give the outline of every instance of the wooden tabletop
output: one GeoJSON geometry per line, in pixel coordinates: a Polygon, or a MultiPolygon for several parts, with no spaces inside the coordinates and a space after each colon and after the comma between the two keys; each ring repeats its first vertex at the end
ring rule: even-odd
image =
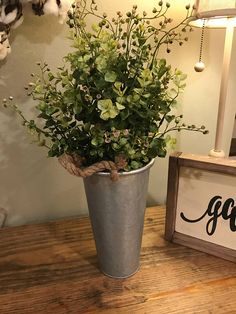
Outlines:
{"type": "Polygon", "coordinates": [[[176,313],[180,314],[205,313],[217,314],[236,313],[236,264],[181,246],[166,242],[163,238],[165,209],[161,207],[148,208],[146,215],[141,258],[141,269],[137,274],[127,279],[112,279],[101,274],[98,269],[95,248],[89,220],[88,218],[80,218],[12,228],[5,228],[0,231],[0,313],[29,314],[48,313],[53,314],[70,313],[68,314],[92,313],[149,314],[176,313]]]}

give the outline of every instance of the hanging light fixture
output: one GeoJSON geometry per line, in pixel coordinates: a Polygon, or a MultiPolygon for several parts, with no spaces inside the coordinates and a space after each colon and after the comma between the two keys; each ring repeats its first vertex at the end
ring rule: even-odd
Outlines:
{"type": "Polygon", "coordinates": [[[194,17],[190,23],[192,25],[198,27],[202,27],[202,33],[200,49],[200,57],[199,62],[196,63],[195,68],[196,71],[199,72],[203,71],[205,66],[201,59],[202,59],[202,52],[204,32],[205,27],[212,28],[226,28],[226,31],[224,49],[223,68],[222,70],[220,91],[218,113],[215,141],[215,145],[213,149],[209,152],[209,155],[215,157],[225,157],[225,154],[222,148],[222,136],[224,124],[224,119],[226,107],[226,103],[229,75],[231,56],[233,40],[234,28],[236,25],[236,0],[196,0],[195,5],[195,12],[194,17]]]}

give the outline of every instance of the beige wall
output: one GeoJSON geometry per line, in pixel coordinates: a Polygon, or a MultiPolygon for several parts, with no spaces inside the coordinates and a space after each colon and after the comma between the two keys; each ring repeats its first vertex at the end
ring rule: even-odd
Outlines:
{"type": "MultiPolygon", "coordinates": [[[[48,159],[46,151],[34,145],[30,144],[31,138],[21,127],[13,114],[0,109],[0,207],[6,208],[8,212],[7,225],[16,225],[68,216],[87,214],[87,207],[82,180],[67,174],[65,170],[60,167],[55,159],[48,159]]],[[[178,150],[200,154],[206,154],[213,147],[222,60],[224,31],[219,30],[207,31],[204,49],[204,57],[207,68],[202,74],[193,72],[193,65],[198,59],[200,36],[200,30],[196,30],[191,36],[190,42],[183,47],[176,47],[170,55],[166,56],[171,64],[178,67],[188,74],[188,85],[181,99],[182,104],[179,110],[183,112],[188,123],[195,124],[205,124],[210,130],[210,135],[206,136],[199,134],[182,133],[178,135],[178,150]]],[[[58,24],[56,18],[48,17],[36,17],[26,12],[24,24],[13,32],[11,37],[12,47],[12,52],[6,60],[0,64],[0,94],[2,98],[12,94],[27,112],[31,115],[30,101],[24,93],[24,87],[30,79],[29,73],[36,71],[36,61],[45,61],[54,67],[60,64],[61,57],[69,50],[69,42],[65,39],[67,27],[58,24]]],[[[148,196],[148,204],[160,204],[165,202],[168,161],[167,159],[157,159],[151,173],[150,184],[148,196]]],[[[228,96],[226,124],[224,139],[224,147],[227,152],[233,128],[233,120],[235,112],[235,90],[234,86],[235,78],[235,59],[231,66],[231,77],[228,96]]],[[[133,5],[133,0],[120,1],[108,0],[98,0],[102,11],[113,12],[120,10],[125,11],[133,5]]],[[[172,16],[178,19],[184,5],[190,1],[180,0],[172,0],[172,16]]],[[[153,0],[144,1],[137,0],[136,4],[147,11],[157,2],[153,0]]],[[[234,56],[236,51],[236,45],[234,44],[234,56]]]]}

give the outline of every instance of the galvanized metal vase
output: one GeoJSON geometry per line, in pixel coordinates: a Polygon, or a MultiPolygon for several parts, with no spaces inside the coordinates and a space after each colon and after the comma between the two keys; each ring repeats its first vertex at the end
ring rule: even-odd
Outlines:
{"type": "Polygon", "coordinates": [[[140,253],[143,229],[144,217],[146,205],[146,199],[150,167],[154,164],[154,159],[149,164],[142,168],[133,171],[121,173],[118,181],[111,181],[109,173],[101,172],[84,179],[84,183],[87,199],[89,209],[89,213],[93,230],[96,245],[97,253],[101,271],[106,275],[116,278],[126,278],[136,273],[139,268],[140,253]]]}

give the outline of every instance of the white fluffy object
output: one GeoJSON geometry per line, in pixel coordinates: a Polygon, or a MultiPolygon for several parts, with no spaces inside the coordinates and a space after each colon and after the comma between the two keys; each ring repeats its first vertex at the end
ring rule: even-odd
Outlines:
{"type": "Polygon", "coordinates": [[[18,27],[23,21],[23,16],[20,17],[20,19],[16,19],[18,13],[16,8],[11,12],[6,15],[5,12],[6,5],[3,5],[1,9],[0,22],[5,23],[3,24],[9,25],[13,23],[16,20],[16,22],[10,27],[14,28],[18,27]]]}
{"type": "Polygon", "coordinates": [[[59,8],[55,0],[47,0],[46,3],[45,3],[43,8],[44,14],[50,14],[58,16],[59,12],[59,8]]]}
{"type": "Polygon", "coordinates": [[[24,19],[23,14],[18,20],[14,22],[15,23],[10,26],[12,27],[10,28],[15,29],[21,25],[24,19]]]}
{"type": "Polygon", "coordinates": [[[17,15],[17,9],[15,9],[11,12],[9,14],[5,15],[5,10],[6,6],[4,4],[2,7],[0,19],[3,23],[8,25],[10,24],[16,19],[17,15]]]}
{"type": "Polygon", "coordinates": [[[67,16],[67,12],[68,12],[73,2],[73,0],[60,0],[60,4],[58,7],[56,0],[47,0],[45,4],[44,5],[43,10],[45,14],[52,14],[58,16],[60,25],[61,23],[62,25],[67,16]]]}
{"type": "Polygon", "coordinates": [[[1,22],[7,25],[11,25],[11,28],[16,28],[22,24],[24,17],[23,19],[23,15],[19,18],[17,17],[18,13],[18,9],[16,8],[12,11],[6,15],[5,12],[5,8],[6,10],[7,5],[2,5],[1,7],[0,22],[1,22]]]}
{"type": "Polygon", "coordinates": [[[59,15],[58,13],[59,23],[62,24],[63,24],[67,17],[67,14],[69,10],[70,10],[72,5],[74,1],[75,0],[61,0],[61,5],[59,9],[59,15]]]}
{"type": "MultiPolygon", "coordinates": [[[[9,43],[8,38],[1,44],[0,45],[0,60],[1,60],[5,59],[7,55],[11,52],[11,48],[9,43]]],[[[2,37],[3,36],[6,34],[4,32],[0,32],[0,40],[2,37]]]]}

